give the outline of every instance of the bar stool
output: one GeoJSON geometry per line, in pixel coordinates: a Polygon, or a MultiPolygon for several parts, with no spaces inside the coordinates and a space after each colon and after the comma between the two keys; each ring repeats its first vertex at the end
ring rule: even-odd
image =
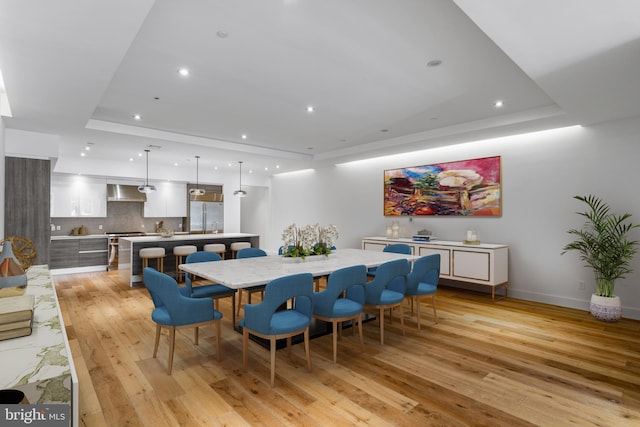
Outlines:
{"type": "Polygon", "coordinates": [[[251,243],[249,242],[233,242],[230,247],[232,252],[232,258],[236,258],[237,252],[242,249],[251,247],[251,243]]]}
{"type": "Polygon", "coordinates": [[[204,245],[203,250],[207,252],[211,252],[219,254],[222,258],[224,261],[225,257],[226,249],[226,244],[217,243],[215,244],[208,244],[204,245]]]}
{"type": "Polygon", "coordinates": [[[184,272],[180,271],[178,267],[180,264],[184,264],[184,260],[186,256],[197,251],[197,247],[194,245],[183,245],[179,246],[175,246],[173,249],[173,253],[176,258],[176,282],[182,282],[184,278],[184,272]]]}
{"type": "Polygon", "coordinates": [[[142,261],[142,269],[148,267],[149,261],[151,259],[156,259],[156,270],[160,272],[164,271],[163,263],[165,255],[165,249],[161,247],[140,248],[139,255],[142,261]]]}

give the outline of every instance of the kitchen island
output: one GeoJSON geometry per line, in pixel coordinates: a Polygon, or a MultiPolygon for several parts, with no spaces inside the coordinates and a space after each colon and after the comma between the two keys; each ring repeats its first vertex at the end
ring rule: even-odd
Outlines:
{"type": "Polygon", "coordinates": [[[173,254],[173,247],[183,245],[195,245],[199,251],[203,250],[204,245],[212,243],[224,243],[227,248],[226,258],[231,258],[230,244],[234,242],[246,241],[251,243],[252,247],[259,247],[259,235],[244,233],[220,233],[216,234],[193,234],[175,235],[171,237],[151,236],[121,237],[119,241],[118,252],[119,263],[118,268],[120,278],[131,286],[142,282],[142,264],[139,254],[140,248],[161,247],[165,249],[164,268],[165,273],[175,277],[177,271],[176,260],[173,254]]]}

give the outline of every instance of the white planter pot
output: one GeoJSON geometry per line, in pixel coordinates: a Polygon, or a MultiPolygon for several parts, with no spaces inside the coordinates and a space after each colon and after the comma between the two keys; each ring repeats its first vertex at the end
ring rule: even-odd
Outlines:
{"type": "Polygon", "coordinates": [[[611,322],[618,321],[621,317],[621,301],[618,296],[610,297],[603,297],[592,293],[590,307],[591,314],[597,319],[602,321],[611,322]]]}

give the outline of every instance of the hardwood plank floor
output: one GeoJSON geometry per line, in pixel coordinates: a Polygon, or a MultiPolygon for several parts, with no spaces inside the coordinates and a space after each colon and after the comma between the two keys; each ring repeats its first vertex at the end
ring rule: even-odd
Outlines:
{"type": "Polygon", "coordinates": [[[223,314],[221,363],[216,363],[214,328],[200,328],[200,345],[194,346],[192,329],[177,333],[173,375],[165,374],[168,357],[167,334],[163,334],[156,360],[152,358],[155,326],[149,318],[153,306],[146,290],[120,283],[117,272],[54,276],[73,357],[79,376],[81,426],[240,426],[244,425],[291,426],[399,425],[404,426],[640,426],[640,322],[626,319],[613,324],[596,321],[587,312],[507,298],[493,303],[488,295],[441,286],[438,292],[438,324],[433,324],[429,299],[422,304],[422,330],[417,332],[415,320],[405,306],[405,336],[401,334],[399,318],[385,325],[385,345],[380,347],[377,321],[365,324],[365,352],[349,329],[339,341],[338,362],[333,364],[331,335],[313,340],[311,344],[313,372],[307,372],[303,347],[295,345],[290,359],[282,349],[277,353],[275,389],[269,386],[269,352],[250,342],[249,369],[242,370],[242,336],[231,329],[229,299],[220,301],[223,314]]]}

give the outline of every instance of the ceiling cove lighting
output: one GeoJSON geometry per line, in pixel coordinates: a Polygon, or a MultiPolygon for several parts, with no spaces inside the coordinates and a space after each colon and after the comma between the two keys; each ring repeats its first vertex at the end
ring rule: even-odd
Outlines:
{"type": "Polygon", "coordinates": [[[195,156],[196,160],[196,188],[194,188],[190,189],[189,194],[192,196],[201,196],[205,194],[205,189],[203,189],[199,188],[199,160],[200,156],[195,156]]]}
{"type": "Polygon", "coordinates": [[[156,191],[156,187],[152,185],[149,185],[148,180],[148,161],[149,149],[145,149],[146,155],[146,177],[145,184],[138,187],[138,191],[142,193],[150,193],[156,191]]]}
{"type": "Polygon", "coordinates": [[[239,189],[233,192],[235,193],[232,193],[236,196],[241,197],[245,197],[247,194],[247,192],[243,190],[242,189],[241,179],[242,173],[242,161],[239,161],[239,189]]]}

